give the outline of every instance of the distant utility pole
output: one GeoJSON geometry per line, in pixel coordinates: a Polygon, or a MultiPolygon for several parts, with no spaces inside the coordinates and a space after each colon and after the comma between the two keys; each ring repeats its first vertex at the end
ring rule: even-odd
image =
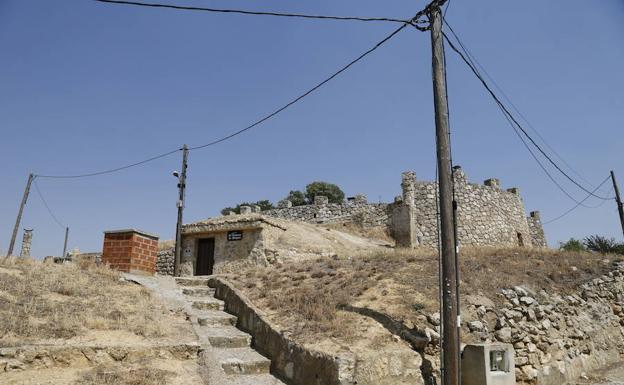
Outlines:
{"type": "Polygon", "coordinates": [[[624,233],[624,206],[621,199],[620,194],[619,188],[616,181],[614,171],[611,171],[611,176],[615,193],[616,195],[616,200],[620,219],[623,235],[624,233]]]}
{"type": "Polygon", "coordinates": [[[62,256],[61,257],[63,262],[64,262],[66,258],[66,254],[68,239],[69,227],[66,227],[65,232],[64,244],[62,256]]]}
{"type": "Polygon", "coordinates": [[[181,236],[183,217],[183,212],[185,204],[185,196],[186,178],[188,155],[189,147],[185,144],[183,147],[183,151],[182,168],[180,173],[174,173],[174,176],[178,177],[179,198],[177,202],[178,212],[176,231],[175,255],[174,268],[174,276],[180,276],[180,267],[182,248],[181,236]]]}
{"type": "Polygon", "coordinates": [[[442,30],[442,20],[441,7],[447,0],[435,0],[427,8],[431,32],[433,81],[436,133],[438,176],[440,211],[442,271],[442,302],[443,342],[442,347],[443,353],[443,385],[460,385],[459,370],[460,347],[459,342],[459,325],[457,299],[458,298],[456,262],[456,247],[454,225],[453,190],[452,169],[449,138],[449,118],[446,87],[445,59],[442,30]]]}
{"type": "Polygon", "coordinates": [[[26,186],[20,206],[13,231],[8,251],[6,256],[11,256],[13,253],[15,243],[17,235],[20,225],[24,208],[27,202],[32,183],[35,177],[34,174],[30,173],[28,179],[26,186]]]}

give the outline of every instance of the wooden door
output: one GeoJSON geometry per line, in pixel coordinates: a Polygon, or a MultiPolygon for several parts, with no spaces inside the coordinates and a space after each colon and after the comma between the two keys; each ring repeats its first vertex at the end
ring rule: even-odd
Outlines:
{"type": "Polygon", "coordinates": [[[214,238],[208,238],[206,239],[199,239],[198,244],[197,260],[196,265],[195,275],[212,275],[213,273],[214,262],[215,240],[214,238]]]}

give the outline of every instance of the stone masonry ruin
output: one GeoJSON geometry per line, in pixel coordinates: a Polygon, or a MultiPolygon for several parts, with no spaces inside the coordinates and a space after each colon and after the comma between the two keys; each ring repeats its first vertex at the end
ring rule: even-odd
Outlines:
{"type": "MultiPolygon", "coordinates": [[[[327,203],[326,197],[316,197],[314,204],[293,207],[288,201],[282,201],[277,209],[262,211],[262,215],[296,221],[321,224],[351,222],[366,227],[385,226],[399,247],[411,247],[420,246],[437,247],[437,182],[418,181],[414,172],[409,171],[402,174],[402,195],[396,198],[394,203],[368,203],[366,197],[361,195],[349,199],[343,204],[327,203]]],[[[474,246],[524,246],[547,247],[546,240],[538,211],[534,211],[526,218],[524,204],[517,187],[502,190],[500,179],[487,179],[483,185],[469,183],[465,174],[460,167],[456,166],[453,172],[456,199],[458,204],[458,234],[460,244],[474,246]]]]}

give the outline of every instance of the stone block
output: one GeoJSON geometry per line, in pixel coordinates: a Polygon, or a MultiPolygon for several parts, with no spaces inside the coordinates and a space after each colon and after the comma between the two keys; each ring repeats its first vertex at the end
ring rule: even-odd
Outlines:
{"type": "Polygon", "coordinates": [[[461,381],[462,385],[516,385],[514,354],[513,346],[509,344],[504,344],[496,343],[494,344],[482,344],[466,345],[463,351],[461,362],[461,381]]]}
{"type": "Polygon", "coordinates": [[[500,188],[501,184],[500,180],[496,178],[491,178],[484,181],[484,185],[495,188],[500,188]]]}
{"type": "Polygon", "coordinates": [[[247,215],[252,213],[252,208],[249,206],[240,206],[240,214],[243,215],[247,215]]]}
{"type": "Polygon", "coordinates": [[[314,204],[317,205],[326,205],[330,202],[329,201],[327,196],[318,195],[314,197],[314,204]]]}

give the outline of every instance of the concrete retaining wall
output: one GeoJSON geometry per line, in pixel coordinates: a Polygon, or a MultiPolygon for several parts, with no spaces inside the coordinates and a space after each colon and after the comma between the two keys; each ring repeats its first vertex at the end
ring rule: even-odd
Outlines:
{"type": "Polygon", "coordinates": [[[208,285],[216,289],[216,297],[224,301],[226,311],[238,317],[238,328],[252,335],[254,348],[262,354],[271,359],[271,373],[283,379],[290,385],[344,385],[353,384],[349,375],[353,368],[353,360],[348,357],[336,357],[320,352],[311,351],[283,336],[279,331],[275,330],[265,318],[260,310],[256,308],[237,290],[226,281],[219,278],[211,278],[208,285]]]}

